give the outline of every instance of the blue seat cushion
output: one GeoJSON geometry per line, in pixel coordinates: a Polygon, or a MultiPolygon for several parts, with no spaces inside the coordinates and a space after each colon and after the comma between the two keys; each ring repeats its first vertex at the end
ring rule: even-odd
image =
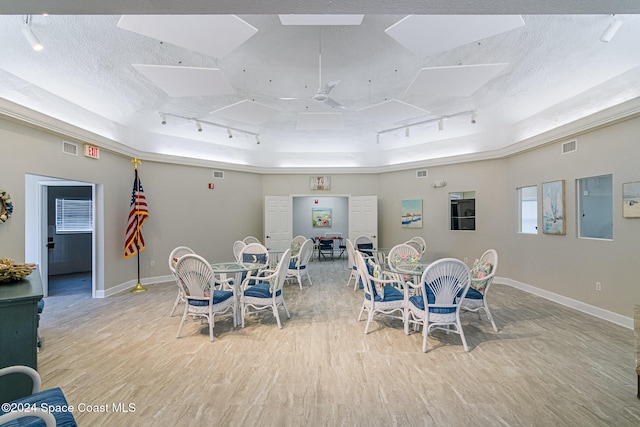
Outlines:
{"type": "MultiPolygon", "coordinates": [[[[270,284],[267,282],[260,282],[253,286],[252,286],[244,291],[244,295],[249,297],[264,298],[271,298],[272,294],[269,292],[270,284]]],[[[280,296],[282,291],[279,289],[276,293],[276,296],[280,296]]]]}
{"type": "MultiPolygon", "coordinates": [[[[233,296],[233,292],[224,290],[215,290],[214,292],[213,301],[214,305],[223,302],[233,296]]],[[[209,306],[209,300],[200,300],[188,299],[189,304],[193,306],[209,306]]]]}
{"type": "MultiPolygon", "coordinates": [[[[296,258],[291,260],[289,265],[289,269],[298,269],[298,261],[297,263],[298,259],[296,258]]],[[[299,268],[301,270],[305,269],[306,267],[306,265],[301,265],[299,268]]]]}
{"type": "MultiPolygon", "coordinates": [[[[409,303],[414,305],[417,308],[423,311],[425,310],[424,299],[422,295],[414,295],[409,298],[409,303]]],[[[452,313],[456,311],[455,307],[448,308],[436,307],[432,307],[428,309],[430,313],[439,314],[445,314],[452,313]]],[[[435,296],[432,290],[428,286],[426,287],[427,301],[428,304],[435,304],[435,296]]]]}
{"type": "MultiPolygon", "coordinates": [[[[46,403],[48,412],[52,413],[56,420],[56,425],[60,427],[76,427],[77,425],[72,412],[63,410],[70,406],[60,388],[53,388],[45,390],[26,397],[15,400],[9,403],[27,404],[36,406],[42,409],[46,403]]],[[[27,417],[3,424],[3,427],[22,427],[27,426],[32,427],[45,425],[43,419],[32,417],[27,417]]],[[[0,415],[7,413],[0,409],[0,415]]]]}
{"type": "Polygon", "coordinates": [[[44,300],[45,299],[42,299],[38,301],[37,306],[37,310],[38,314],[41,314],[43,312],[45,303],[44,300]]]}
{"type": "MultiPolygon", "coordinates": [[[[389,302],[396,301],[405,299],[403,293],[393,286],[389,285],[384,286],[384,298],[380,298],[378,294],[375,295],[374,300],[376,302],[389,302]]],[[[370,299],[370,295],[366,293],[365,298],[370,299]]]]}
{"type": "Polygon", "coordinates": [[[477,289],[469,288],[465,298],[482,300],[483,298],[483,294],[476,290],[477,289]]]}

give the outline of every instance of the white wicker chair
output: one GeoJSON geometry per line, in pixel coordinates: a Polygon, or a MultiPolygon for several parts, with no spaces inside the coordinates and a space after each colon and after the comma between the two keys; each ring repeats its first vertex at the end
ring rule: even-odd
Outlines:
{"type": "Polygon", "coordinates": [[[257,275],[248,275],[244,280],[242,284],[241,304],[242,316],[242,326],[244,329],[245,323],[245,318],[249,314],[248,309],[252,308],[256,311],[267,309],[272,309],[275,318],[280,329],[282,326],[278,312],[278,306],[282,305],[289,319],[290,316],[283,297],[283,286],[287,273],[287,267],[290,261],[290,249],[287,249],[282,256],[275,270],[263,270],[257,275]]]}
{"type": "Polygon", "coordinates": [[[304,277],[305,274],[311,286],[312,284],[308,269],[308,264],[314,249],[312,239],[306,239],[295,256],[291,255],[287,271],[287,277],[295,277],[297,280],[301,290],[304,277]]]}
{"type": "Polygon", "coordinates": [[[391,269],[395,272],[396,265],[404,263],[414,263],[419,262],[421,258],[418,249],[406,243],[395,245],[390,251],[387,256],[388,263],[391,269]]]}
{"type": "Polygon", "coordinates": [[[426,243],[425,239],[419,236],[416,236],[409,240],[407,243],[415,242],[416,243],[416,247],[420,253],[422,257],[426,251],[426,243]]]}
{"type": "Polygon", "coordinates": [[[179,259],[175,268],[179,283],[183,286],[186,303],[184,311],[177,334],[178,339],[184,322],[188,316],[207,319],[209,326],[210,341],[213,341],[214,315],[232,315],[234,326],[236,326],[236,301],[234,297],[233,289],[227,285],[232,279],[217,281],[209,262],[197,254],[187,254],[179,259]],[[216,289],[218,283],[223,285],[216,289]]]}
{"type": "Polygon", "coordinates": [[[348,268],[350,272],[349,277],[347,282],[347,286],[350,286],[350,283],[353,277],[354,280],[354,291],[356,291],[358,287],[358,274],[356,261],[355,256],[355,248],[353,242],[349,239],[345,239],[345,243],[347,252],[348,260],[348,268]]]}
{"type": "Polygon", "coordinates": [[[360,236],[355,239],[354,244],[354,248],[358,251],[362,251],[365,255],[372,256],[373,244],[372,240],[369,237],[365,236],[360,236]]]}
{"type": "Polygon", "coordinates": [[[472,274],[471,285],[469,290],[462,302],[462,310],[467,311],[477,312],[479,316],[483,311],[491,323],[494,330],[498,333],[498,329],[490,310],[487,301],[487,295],[494,278],[498,264],[498,253],[493,249],[489,249],[483,253],[480,259],[475,262],[471,270],[472,274]]]}
{"type": "Polygon", "coordinates": [[[178,246],[172,250],[169,256],[168,262],[170,271],[176,280],[176,284],[178,288],[178,293],[169,316],[173,316],[176,308],[178,304],[185,301],[184,296],[183,287],[179,284],[178,279],[176,275],[175,266],[179,258],[187,254],[194,254],[194,251],[188,247],[184,246],[178,246]]]}
{"type": "Polygon", "coordinates": [[[359,278],[362,282],[364,286],[364,300],[358,318],[359,322],[364,311],[367,310],[368,315],[364,333],[368,333],[369,326],[376,313],[382,314],[396,319],[405,320],[406,294],[404,285],[395,273],[386,273],[368,265],[369,260],[366,260],[362,253],[355,251],[355,256],[359,278]],[[394,314],[399,311],[400,315],[394,314]]]}
{"type": "Polygon", "coordinates": [[[235,260],[239,262],[241,260],[240,255],[242,250],[246,245],[247,244],[242,241],[235,241],[233,245],[233,251],[235,260]]]}
{"type": "Polygon", "coordinates": [[[471,277],[470,271],[466,264],[459,260],[451,258],[443,258],[429,265],[423,274],[419,285],[421,293],[408,298],[407,310],[405,326],[405,333],[409,334],[409,325],[413,323],[417,330],[421,325],[423,329],[423,352],[427,352],[427,337],[433,331],[438,329],[459,334],[466,352],[468,347],[460,321],[461,300],[465,297],[470,285],[471,277]]]}
{"type": "Polygon", "coordinates": [[[257,238],[253,236],[248,236],[244,238],[243,241],[245,244],[256,243],[261,243],[261,241],[257,238]]]}

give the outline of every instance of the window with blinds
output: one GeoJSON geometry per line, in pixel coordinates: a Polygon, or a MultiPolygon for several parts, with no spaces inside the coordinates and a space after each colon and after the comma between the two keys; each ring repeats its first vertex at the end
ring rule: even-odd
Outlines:
{"type": "Polygon", "coordinates": [[[60,198],[56,198],[55,202],[56,208],[56,234],[75,233],[81,233],[92,232],[93,228],[92,215],[92,200],[64,199],[60,198]]]}

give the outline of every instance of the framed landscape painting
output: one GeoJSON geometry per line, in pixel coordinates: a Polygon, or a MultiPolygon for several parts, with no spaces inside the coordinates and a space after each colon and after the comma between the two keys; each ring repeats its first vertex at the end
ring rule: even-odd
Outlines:
{"type": "Polygon", "coordinates": [[[312,227],[332,227],[332,208],[312,208],[312,227]]]}
{"type": "Polygon", "coordinates": [[[543,183],[542,187],[543,203],[543,233],[550,234],[562,235],[566,234],[565,215],[565,180],[561,180],[551,182],[543,183]]]}
{"type": "Polygon", "coordinates": [[[422,199],[417,199],[413,200],[401,200],[401,224],[402,228],[422,228],[422,199]]]}
{"type": "Polygon", "coordinates": [[[623,217],[628,218],[640,218],[640,182],[632,182],[628,183],[623,183],[623,217]]]}

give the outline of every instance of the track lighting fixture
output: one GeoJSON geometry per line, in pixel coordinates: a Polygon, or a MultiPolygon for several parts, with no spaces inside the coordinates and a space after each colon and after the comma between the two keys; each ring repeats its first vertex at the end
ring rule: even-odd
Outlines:
{"type": "Polygon", "coordinates": [[[381,130],[376,133],[376,141],[379,145],[381,135],[392,132],[396,132],[404,129],[405,137],[410,137],[410,128],[416,126],[435,123],[437,122],[439,131],[444,130],[445,122],[447,120],[454,117],[466,116],[470,116],[470,120],[471,124],[477,124],[477,112],[471,110],[451,114],[444,116],[432,118],[397,127],[381,130]]]}
{"type": "Polygon", "coordinates": [[[600,38],[601,41],[606,43],[610,42],[620,28],[622,26],[623,22],[617,19],[615,15],[611,15],[612,19],[608,26],[603,33],[600,38]]]}
{"type": "Polygon", "coordinates": [[[24,19],[24,24],[21,30],[23,34],[32,47],[33,51],[41,51],[43,48],[43,46],[33,32],[31,26],[31,15],[26,15],[24,19]]]}
{"type": "Polygon", "coordinates": [[[226,130],[228,138],[233,138],[233,132],[249,135],[256,137],[256,143],[260,144],[257,133],[242,129],[233,127],[210,121],[203,120],[199,120],[193,117],[189,117],[171,113],[164,112],[160,111],[161,123],[164,125],[167,121],[167,117],[173,117],[171,118],[181,119],[189,122],[194,123],[198,132],[203,132],[202,124],[218,127],[226,130]]]}

